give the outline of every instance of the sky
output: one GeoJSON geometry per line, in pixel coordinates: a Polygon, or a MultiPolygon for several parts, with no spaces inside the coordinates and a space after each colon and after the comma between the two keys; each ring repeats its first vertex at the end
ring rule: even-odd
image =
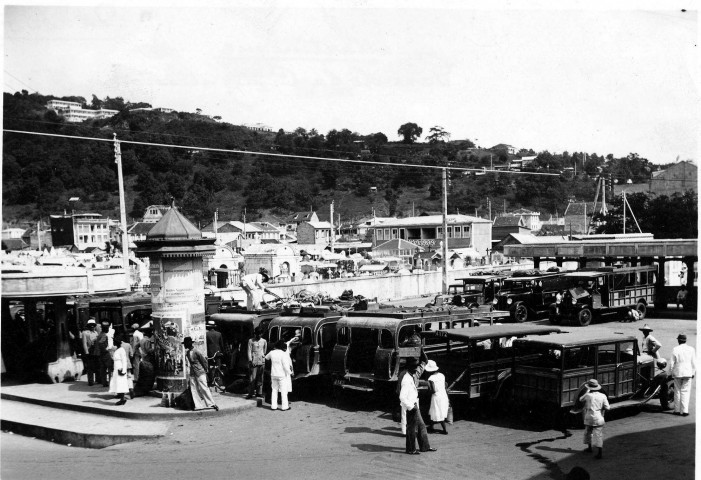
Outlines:
{"type": "Polygon", "coordinates": [[[537,0],[525,6],[511,2],[402,1],[354,1],[332,2],[210,2],[137,5],[133,3],[91,5],[82,3],[4,6],[4,92],[27,91],[56,96],[121,97],[127,101],[221,116],[223,121],[235,124],[262,123],[277,129],[314,128],[321,133],[345,128],[363,134],[382,132],[392,141],[401,140],[396,131],[407,122],[419,124],[426,136],[433,125],[445,128],[453,140],[469,138],[484,148],[500,143],[549,152],[575,151],[622,156],[634,152],[654,163],[671,163],[678,158],[698,161],[700,96],[699,91],[698,11],[687,9],[696,3],[675,1],[623,3],[537,0]]]}

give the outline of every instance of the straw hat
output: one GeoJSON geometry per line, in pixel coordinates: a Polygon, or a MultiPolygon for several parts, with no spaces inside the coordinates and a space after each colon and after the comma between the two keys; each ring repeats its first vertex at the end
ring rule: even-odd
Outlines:
{"type": "Polygon", "coordinates": [[[438,370],[439,368],[434,360],[429,360],[426,365],[425,370],[427,372],[434,372],[438,370]]]}
{"type": "Polygon", "coordinates": [[[646,324],[642,327],[638,329],[641,331],[647,331],[651,332],[654,330],[647,324],[646,324]]]}
{"type": "Polygon", "coordinates": [[[601,389],[601,387],[599,383],[596,379],[591,379],[586,382],[586,387],[591,391],[597,391],[601,389]]]}

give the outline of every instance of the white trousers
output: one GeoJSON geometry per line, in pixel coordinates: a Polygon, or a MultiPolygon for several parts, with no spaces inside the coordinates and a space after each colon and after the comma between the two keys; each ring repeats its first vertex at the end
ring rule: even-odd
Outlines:
{"type": "Polygon", "coordinates": [[[401,422],[400,420],[402,434],[406,435],[407,421],[407,412],[406,408],[402,405],[400,405],[401,413],[401,422]]]}
{"type": "Polygon", "coordinates": [[[593,447],[603,448],[603,425],[599,426],[595,426],[585,425],[584,440],[584,444],[589,444],[593,447]]]}
{"type": "Polygon", "coordinates": [[[289,407],[288,398],[288,389],[284,378],[274,377],[271,380],[272,393],[271,394],[271,409],[275,411],[278,407],[278,393],[280,393],[281,399],[281,409],[286,411],[289,407]]]}
{"type": "Polygon", "coordinates": [[[675,412],[688,413],[689,409],[689,404],[691,392],[691,377],[674,377],[674,384],[675,387],[674,396],[675,405],[674,410],[675,412]]]}

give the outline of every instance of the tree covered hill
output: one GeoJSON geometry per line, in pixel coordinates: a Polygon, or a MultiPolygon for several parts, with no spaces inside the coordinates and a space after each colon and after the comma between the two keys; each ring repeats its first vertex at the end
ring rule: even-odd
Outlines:
{"type": "MultiPolygon", "coordinates": [[[[70,123],[44,106],[53,97],[25,92],[4,93],[4,129],[111,140],[116,133],[118,139],[142,144],[121,143],[128,217],[140,218],[148,205],[168,203],[171,196],[189,218],[204,223],[210,222],[217,208],[221,219],[241,219],[244,211],[249,222],[268,212],[280,215],[308,209],[327,212],[331,200],[343,222],[376,213],[378,217],[441,209],[441,170],[421,168],[428,165],[470,168],[490,167],[490,157],[484,153],[464,155],[473,144],[469,141],[446,141],[450,136],[439,127],[431,128],[427,143],[415,143],[416,137],[407,136],[403,142],[390,142],[385,133],[359,134],[343,128],[325,133],[299,128],[293,132],[263,133],[219,121],[196,113],[179,112],[129,111],[135,107],[149,104],[126,102],[120,98],[101,100],[94,96],[90,105],[81,97],[60,98],[79,102],[86,108],[114,108],[120,113],[107,119],[70,123]],[[278,154],[331,158],[339,161],[289,158],[278,154]],[[243,153],[212,151],[204,148],[253,152],[243,153]],[[378,163],[373,166],[349,161],[366,160],[378,163]]],[[[118,185],[113,142],[5,132],[3,148],[3,221],[13,223],[32,220],[68,210],[93,211],[118,219],[118,185]],[[81,198],[74,206],[68,202],[71,197],[81,198]]],[[[619,159],[588,154],[552,154],[546,151],[537,155],[532,169],[557,172],[577,164],[579,174],[548,177],[494,173],[479,176],[469,172],[450,171],[449,211],[487,216],[489,197],[494,215],[505,203],[509,209],[523,207],[550,213],[562,213],[569,199],[593,201],[597,173],[643,181],[649,178],[653,166],[635,154],[619,159]]],[[[508,162],[513,156],[496,151],[491,162],[508,162]]]]}

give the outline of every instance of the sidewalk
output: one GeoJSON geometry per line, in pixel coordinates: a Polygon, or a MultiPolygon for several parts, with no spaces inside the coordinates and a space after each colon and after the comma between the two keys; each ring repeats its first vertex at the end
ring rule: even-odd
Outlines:
{"type": "Polygon", "coordinates": [[[2,429],[47,440],[88,448],[101,448],[120,443],[161,437],[166,434],[172,419],[182,420],[203,417],[218,417],[235,414],[243,410],[256,407],[256,400],[245,400],[242,395],[213,393],[214,399],[220,410],[185,411],[161,406],[161,397],[149,396],[128,399],[126,405],[116,406],[117,400],[114,394],[110,394],[105,386],[89,386],[84,381],[53,384],[14,384],[4,381],[0,389],[2,408],[0,415],[2,429]]]}

